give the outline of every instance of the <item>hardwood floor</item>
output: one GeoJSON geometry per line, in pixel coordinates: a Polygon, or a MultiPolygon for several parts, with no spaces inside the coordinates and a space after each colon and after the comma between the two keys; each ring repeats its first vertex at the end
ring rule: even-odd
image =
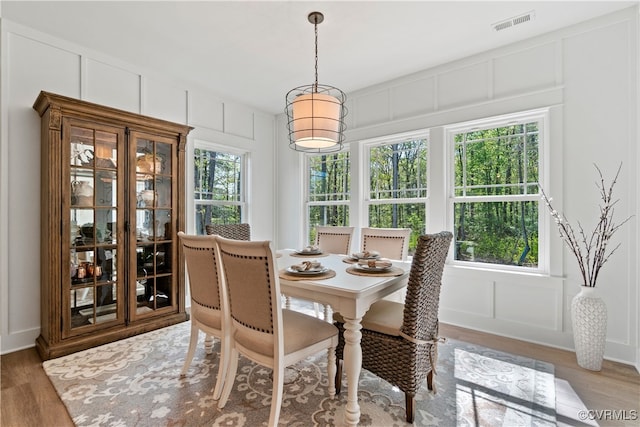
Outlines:
{"type": "Polygon", "coordinates": [[[595,372],[578,367],[574,352],[544,346],[448,325],[440,323],[440,336],[478,344],[487,347],[552,363],[555,367],[557,403],[557,423],[572,426],[591,425],[610,426],[640,426],[640,375],[633,366],[605,360],[601,371],[595,372]],[[597,420],[581,420],[579,411],[583,407],[577,408],[566,389],[575,394],[589,410],[602,410],[591,415],[599,416],[597,420]],[[613,418],[624,418],[619,420],[613,418]]]}
{"type": "MultiPolygon", "coordinates": [[[[600,426],[640,426],[640,374],[631,366],[604,360],[602,371],[598,372],[588,371],[577,366],[574,352],[561,350],[448,325],[442,323],[440,329],[441,336],[482,345],[488,347],[549,362],[555,365],[555,373],[560,385],[569,383],[571,387],[561,387],[556,390],[558,403],[558,424],[571,426],[596,425],[593,420],[580,420],[577,407],[570,402],[573,390],[589,410],[603,410],[597,422],[600,426]],[[615,420],[611,418],[628,418],[625,420],[615,420]]],[[[1,391],[0,400],[1,412],[0,427],[38,427],[42,426],[57,427],[74,426],[64,406],[42,368],[41,361],[34,348],[1,356],[1,391]]]]}

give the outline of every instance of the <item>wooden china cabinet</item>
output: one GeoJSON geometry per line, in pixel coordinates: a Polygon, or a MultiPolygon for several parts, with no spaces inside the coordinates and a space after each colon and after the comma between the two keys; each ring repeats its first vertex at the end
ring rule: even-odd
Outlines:
{"type": "Polygon", "coordinates": [[[191,127],[94,104],[42,91],[32,107],[41,115],[41,263],[41,334],[35,342],[42,359],[49,359],[187,320],[185,309],[184,270],[177,232],[184,229],[185,144],[191,127]]]}

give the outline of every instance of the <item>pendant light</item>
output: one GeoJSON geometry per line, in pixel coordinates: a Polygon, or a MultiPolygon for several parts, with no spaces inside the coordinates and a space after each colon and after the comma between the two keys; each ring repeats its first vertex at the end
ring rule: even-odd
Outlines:
{"type": "Polygon", "coordinates": [[[339,89],[332,86],[318,84],[318,33],[317,26],[325,19],[321,12],[313,12],[308,15],[309,22],[314,24],[315,36],[315,84],[297,87],[288,92],[286,96],[286,104],[287,124],[289,135],[289,147],[297,151],[319,153],[336,152],[343,148],[345,124],[344,119],[347,113],[345,105],[346,95],[339,89]]]}

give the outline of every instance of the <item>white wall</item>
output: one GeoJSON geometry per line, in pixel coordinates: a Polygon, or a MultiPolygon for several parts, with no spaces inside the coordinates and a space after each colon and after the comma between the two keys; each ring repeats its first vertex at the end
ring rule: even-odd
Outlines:
{"type": "MultiPolygon", "coordinates": [[[[188,136],[187,152],[191,152],[195,139],[210,142],[249,152],[250,166],[251,210],[261,214],[249,216],[254,238],[271,239],[274,234],[274,179],[263,179],[274,176],[273,142],[275,131],[275,120],[273,116],[227,100],[185,83],[172,80],[160,73],[136,68],[73,43],[57,39],[3,19],[0,23],[1,56],[0,119],[0,352],[5,353],[33,346],[40,331],[39,208],[40,180],[40,118],[32,106],[39,92],[43,90],[171,121],[188,124],[196,128],[188,136]]],[[[188,207],[193,196],[192,181],[187,180],[186,197],[188,207]]],[[[187,216],[187,232],[194,230],[192,217],[187,216]]]]}
{"type": "MultiPolygon", "coordinates": [[[[608,307],[609,318],[606,351],[607,358],[640,366],[638,260],[640,204],[638,113],[638,6],[549,34],[454,62],[349,94],[347,139],[353,157],[358,155],[358,140],[427,128],[431,129],[430,156],[437,162],[446,159],[442,125],[502,114],[550,106],[551,145],[545,155],[548,169],[544,172],[549,192],[569,218],[581,219],[585,225],[595,220],[599,198],[594,183],[598,177],[592,163],[597,163],[609,179],[622,161],[624,168],[615,189],[620,201],[616,209],[616,219],[636,215],[617,235],[614,243],[621,246],[602,271],[597,288],[608,307]]],[[[573,349],[569,309],[571,300],[579,290],[580,283],[574,258],[562,245],[555,230],[550,229],[550,274],[524,274],[446,266],[440,306],[440,321],[562,348],[573,349]]],[[[284,246],[295,247],[302,244],[302,220],[301,156],[287,148],[284,117],[279,117],[278,124],[278,206],[288,206],[288,211],[280,210],[278,220],[279,240],[284,246]]],[[[447,226],[447,218],[428,216],[427,232],[435,232],[447,226]]],[[[437,212],[446,212],[442,201],[433,200],[431,207],[437,212]]]]}

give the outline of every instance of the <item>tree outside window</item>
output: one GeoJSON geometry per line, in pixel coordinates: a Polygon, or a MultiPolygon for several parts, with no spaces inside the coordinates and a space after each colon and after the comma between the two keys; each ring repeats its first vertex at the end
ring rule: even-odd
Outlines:
{"type": "Polygon", "coordinates": [[[369,162],[369,192],[368,215],[369,227],[384,228],[412,228],[408,253],[412,254],[416,248],[418,236],[424,234],[426,217],[425,204],[427,196],[427,139],[409,139],[404,141],[385,142],[370,146],[368,150],[369,162]]]}
{"type": "Polygon", "coordinates": [[[321,155],[307,155],[308,186],[308,197],[307,206],[309,230],[308,235],[309,243],[314,244],[316,239],[315,226],[349,226],[350,178],[350,169],[349,152],[345,152],[321,155]]]}
{"type": "Polygon", "coordinates": [[[458,261],[538,268],[538,263],[539,153],[542,123],[542,118],[528,118],[514,124],[511,120],[484,128],[458,129],[450,134],[453,151],[453,181],[452,196],[455,243],[454,259],[458,261]]]}
{"type": "Polygon", "coordinates": [[[205,225],[210,224],[236,224],[242,222],[245,200],[243,186],[243,169],[244,160],[242,155],[200,148],[196,148],[194,152],[194,186],[195,192],[194,196],[197,234],[205,234],[205,225]]]}

